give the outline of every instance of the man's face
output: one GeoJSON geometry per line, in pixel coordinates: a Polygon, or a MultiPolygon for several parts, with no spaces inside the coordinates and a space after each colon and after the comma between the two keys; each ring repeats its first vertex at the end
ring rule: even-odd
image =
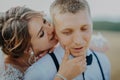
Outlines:
{"type": "Polygon", "coordinates": [[[76,57],[86,53],[87,48],[88,48],[91,36],[92,30],[92,24],[91,19],[89,14],[86,10],[82,10],[80,11],[75,14],[70,13],[60,14],[56,15],[54,19],[55,27],[56,34],[60,43],[64,49],[66,46],[70,51],[71,54],[76,57]]]}
{"type": "Polygon", "coordinates": [[[41,53],[45,51],[50,49],[51,48],[52,48],[56,45],[57,41],[54,36],[54,31],[53,26],[52,26],[44,19],[40,16],[39,17],[35,17],[30,20],[29,23],[29,32],[31,36],[31,42],[33,49],[35,53],[36,56],[37,54],[37,56],[41,53]]]}

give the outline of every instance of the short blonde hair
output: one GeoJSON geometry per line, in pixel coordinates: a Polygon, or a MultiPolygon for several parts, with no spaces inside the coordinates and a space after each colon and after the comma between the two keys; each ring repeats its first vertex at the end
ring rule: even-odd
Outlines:
{"type": "Polygon", "coordinates": [[[87,1],[85,0],[56,0],[51,4],[50,9],[50,13],[53,20],[55,18],[53,17],[57,14],[63,14],[68,12],[69,13],[73,13],[74,14],[81,10],[85,10],[86,9],[90,12],[89,6],[87,1]]]}

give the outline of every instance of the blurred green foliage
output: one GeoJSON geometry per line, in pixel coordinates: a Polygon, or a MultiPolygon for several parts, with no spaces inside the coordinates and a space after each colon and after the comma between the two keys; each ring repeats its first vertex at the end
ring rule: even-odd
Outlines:
{"type": "Polygon", "coordinates": [[[96,30],[103,30],[116,31],[120,31],[120,22],[116,22],[102,21],[93,21],[93,29],[96,30]]]}

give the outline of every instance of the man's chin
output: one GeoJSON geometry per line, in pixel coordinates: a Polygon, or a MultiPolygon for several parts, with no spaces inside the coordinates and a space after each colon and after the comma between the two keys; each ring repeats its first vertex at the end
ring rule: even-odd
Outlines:
{"type": "Polygon", "coordinates": [[[85,55],[84,51],[83,53],[71,53],[72,56],[77,57],[85,55]]]}
{"type": "Polygon", "coordinates": [[[80,55],[81,54],[74,53],[73,55],[72,53],[70,54],[74,57],[79,57],[80,55]]]}

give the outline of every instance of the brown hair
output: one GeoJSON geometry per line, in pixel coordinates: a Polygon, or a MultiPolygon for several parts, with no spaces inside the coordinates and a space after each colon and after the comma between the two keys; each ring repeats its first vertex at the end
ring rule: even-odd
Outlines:
{"type": "Polygon", "coordinates": [[[15,7],[10,9],[4,13],[3,12],[0,16],[0,46],[2,47],[2,51],[6,54],[16,58],[22,56],[24,52],[25,49],[29,46],[31,37],[30,36],[28,29],[28,23],[30,19],[34,16],[38,15],[41,16],[40,13],[39,13],[28,8],[22,7],[15,7]]]}

